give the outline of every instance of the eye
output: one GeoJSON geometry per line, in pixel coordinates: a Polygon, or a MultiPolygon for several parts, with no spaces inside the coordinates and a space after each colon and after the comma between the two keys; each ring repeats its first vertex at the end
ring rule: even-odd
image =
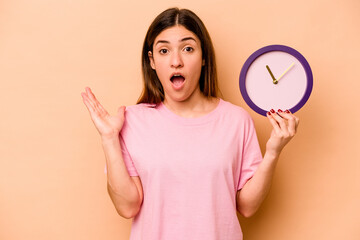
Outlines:
{"type": "Polygon", "coordinates": [[[194,48],[190,47],[186,47],[183,49],[187,52],[190,52],[194,51],[194,48]]]}
{"type": "Polygon", "coordinates": [[[169,51],[166,49],[161,49],[159,50],[160,54],[165,54],[169,51]]]}

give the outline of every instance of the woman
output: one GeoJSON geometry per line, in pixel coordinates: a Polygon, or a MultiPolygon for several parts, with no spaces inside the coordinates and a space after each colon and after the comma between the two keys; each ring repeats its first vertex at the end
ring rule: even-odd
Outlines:
{"type": "Polygon", "coordinates": [[[264,157],[262,157],[252,119],[245,110],[218,97],[215,57],[210,37],[202,21],[191,10],[172,8],[161,13],[153,22],[149,28],[145,38],[142,54],[142,66],[144,81],[144,89],[136,106],[120,107],[116,116],[110,116],[97,100],[89,88],[82,94],[83,100],[101,137],[105,154],[108,184],[108,191],[118,213],[125,218],[134,218],[130,239],[188,239],[222,239],[237,240],[242,239],[242,234],[236,213],[237,209],[245,218],[254,215],[268,192],[276,164],[281,151],[295,134],[299,120],[287,110],[270,111],[267,116],[273,128],[270,138],[267,143],[264,157]]]}

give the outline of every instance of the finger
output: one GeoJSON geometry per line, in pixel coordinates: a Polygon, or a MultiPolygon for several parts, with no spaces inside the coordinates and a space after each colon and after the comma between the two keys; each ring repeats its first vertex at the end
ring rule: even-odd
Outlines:
{"type": "Polygon", "coordinates": [[[290,111],[288,111],[282,112],[280,109],[279,114],[279,115],[285,119],[287,119],[288,123],[288,129],[290,134],[293,135],[296,133],[296,123],[295,116],[290,113],[290,111]]]}
{"type": "Polygon", "coordinates": [[[90,114],[92,114],[95,110],[92,102],[91,102],[86,94],[87,93],[82,93],[83,101],[89,111],[90,114]]]}
{"type": "Polygon", "coordinates": [[[98,106],[102,113],[103,114],[108,114],[108,113],[104,107],[99,103],[98,106]]]}
{"type": "Polygon", "coordinates": [[[87,93],[81,93],[81,94],[83,98],[84,103],[87,103],[89,106],[90,107],[94,109],[94,104],[89,97],[87,93]]]}
{"type": "Polygon", "coordinates": [[[88,96],[92,101],[96,102],[97,100],[94,94],[89,87],[86,87],[86,91],[88,96]]]}
{"type": "Polygon", "coordinates": [[[92,104],[94,108],[99,114],[103,114],[104,113],[104,109],[96,98],[94,94],[89,87],[86,87],[86,91],[89,99],[90,99],[93,104],[92,104]]]}
{"type": "Polygon", "coordinates": [[[90,95],[91,95],[88,87],[86,88],[85,89],[85,93],[82,93],[82,96],[89,102],[95,111],[95,103],[91,97],[90,95]]]}
{"type": "Polygon", "coordinates": [[[278,123],[274,118],[271,112],[268,112],[267,115],[267,117],[276,133],[280,133],[281,131],[280,127],[278,123]]]}
{"type": "Polygon", "coordinates": [[[284,111],[294,118],[295,122],[295,132],[297,129],[300,121],[299,118],[294,115],[288,110],[284,111]]]}
{"type": "Polygon", "coordinates": [[[94,116],[99,116],[100,114],[98,109],[94,104],[89,98],[88,96],[84,96],[84,102],[87,107],[92,118],[96,117],[94,116]]]}
{"type": "Polygon", "coordinates": [[[289,131],[291,134],[295,134],[296,133],[299,122],[299,119],[288,110],[287,110],[284,112],[282,112],[279,108],[279,111],[278,111],[281,116],[282,117],[288,120],[288,127],[289,131]]]}
{"type": "Polygon", "coordinates": [[[281,117],[272,109],[270,112],[274,119],[276,120],[282,131],[288,132],[287,123],[286,125],[286,120],[281,117]]]}
{"type": "Polygon", "coordinates": [[[127,106],[120,106],[118,109],[118,116],[122,117],[123,116],[124,116],[125,111],[126,107],[127,106]]]}
{"type": "Polygon", "coordinates": [[[120,106],[118,109],[118,113],[124,113],[126,108],[126,106],[120,106]]]}

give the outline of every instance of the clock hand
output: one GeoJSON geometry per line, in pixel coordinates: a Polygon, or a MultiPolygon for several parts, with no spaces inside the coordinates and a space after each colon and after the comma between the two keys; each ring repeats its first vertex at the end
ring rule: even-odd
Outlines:
{"type": "Polygon", "coordinates": [[[277,84],[278,81],[276,80],[270,69],[268,65],[266,65],[266,67],[270,74],[273,80],[273,83],[276,84],[277,84]]]}
{"type": "Polygon", "coordinates": [[[286,72],[290,70],[290,69],[294,64],[293,62],[285,71],[278,79],[279,80],[284,76],[286,72]]]}

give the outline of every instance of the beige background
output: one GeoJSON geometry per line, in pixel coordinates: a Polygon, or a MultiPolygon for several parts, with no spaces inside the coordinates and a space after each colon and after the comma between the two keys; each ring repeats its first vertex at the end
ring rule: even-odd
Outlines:
{"type": "Polygon", "coordinates": [[[314,78],[313,92],[305,107],[296,114],[301,120],[297,135],[282,153],[270,193],[258,213],[250,219],[239,217],[246,240],[360,239],[359,223],[360,219],[359,109],[360,71],[360,4],[359,0],[249,1],[193,1],[163,1],[37,0],[1,0],[0,5],[0,78],[1,82],[0,105],[0,239],[8,240],[33,239],[128,239],[132,221],[118,216],[106,191],[106,177],[103,172],[104,158],[98,134],[91,121],[80,94],[89,85],[109,112],[114,113],[119,105],[134,105],[141,91],[140,56],[143,39],[149,25],[155,16],[168,7],[177,6],[191,9],[201,17],[211,34],[216,50],[221,90],[225,99],[248,110],[255,122],[260,143],[263,150],[270,133],[270,125],[265,118],[251,111],[242,99],[238,86],[238,78],[242,65],[250,54],[261,47],[272,44],[283,44],[295,48],[305,56],[312,67],[314,78]]]}

